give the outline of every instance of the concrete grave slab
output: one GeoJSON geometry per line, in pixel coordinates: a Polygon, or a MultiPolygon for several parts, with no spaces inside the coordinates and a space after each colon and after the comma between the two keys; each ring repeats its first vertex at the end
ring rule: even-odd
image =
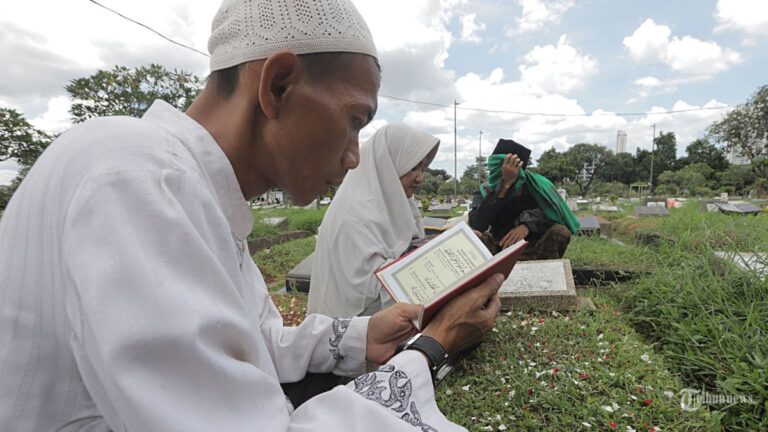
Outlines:
{"type": "Polygon", "coordinates": [[[735,269],[746,274],[753,275],[764,281],[768,278],[768,253],[732,252],[719,251],[713,253],[711,258],[713,267],[719,274],[724,274],[731,269],[735,269]]]}
{"type": "Polygon", "coordinates": [[[268,217],[260,219],[262,223],[273,227],[277,227],[277,228],[286,226],[288,221],[287,217],[268,217]]]}
{"type": "Polygon", "coordinates": [[[634,215],[639,217],[656,216],[669,216],[669,211],[663,206],[638,206],[634,208],[634,215]]]}
{"type": "Polygon", "coordinates": [[[307,293],[309,292],[312,269],[314,257],[314,253],[312,253],[291,270],[287,273],[285,282],[286,292],[298,292],[307,293]]]}
{"type": "Polygon", "coordinates": [[[596,211],[605,212],[619,212],[621,211],[619,207],[618,206],[601,204],[596,207],[596,211]]]}
{"type": "Polygon", "coordinates": [[[718,211],[725,214],[760,214],[760,208],[751,203],[745,202],[730,202],[726,203],[720,202],[706,203],[706,210],[709,212],[716,212],[718,211]]]}
{"type": "Polygon", "coordinates": [[[577,216],[580,226],[579,231],[576,233],[579,235],[590,235],[599,236],[601,233],[601,226],[599,220],[594,216],[577,216]]]}
{"type": "Polygon", "coordinates": [[[607,237],[612,237],[613,227],[611,222],[604,218],[598,216],[596,218],[600,226],[601,234],[607,237]]]}
{"type": "Polygon", "coordinates": [[[566,259],[556,260],[526,261],[518,262],[499,291],[502,311],[517,310],[549,310],[564,311],[578,309],[578,304],[570,261],[566,259]]]}

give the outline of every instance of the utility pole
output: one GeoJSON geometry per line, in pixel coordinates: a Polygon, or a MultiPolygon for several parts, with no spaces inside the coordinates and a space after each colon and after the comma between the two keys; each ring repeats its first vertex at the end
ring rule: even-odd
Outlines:
{"type": "Polygon", "coordinates": [[[457,106],[459,103],[454,99],[454,199],[456,199],[458,195],[458,187],[457,166],[457,106]]]}
{"type": "Polygon", "coordinates": [[[653,191],[653,183],[652,185],[653,177],[653,171],[654,155],[655,133],[655,129],[656,125],[654,124],[652,125],[653,129],[653,136],[652,140],[651,159],[650,170],[649,191],[649,196],[652,195],[653,191]]]}
{"type": "Polygon", "coordinates": [[[482,136],[483,132],[481,129],[479,132],[479,157],[483,158],[482,157],[482,136]]]}

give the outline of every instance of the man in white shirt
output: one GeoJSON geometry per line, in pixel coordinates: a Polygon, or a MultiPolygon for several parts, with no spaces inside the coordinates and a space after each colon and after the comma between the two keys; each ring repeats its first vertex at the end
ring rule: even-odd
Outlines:
{"type": "Polygon", "coordinates": [[[492,328],[499,306],[497,291],[503,279],[498,274],[447,305],[420,336],[413,333],[410,321],[419,311],[415,305],[396,305],[369,318],[337,319],[312,314],[297,328],[284,327],[245,242],[253,221],[247,199],[278,185],[303,204],[342,180],[345,171],[358,165],[358,132],[375,114],[380,73],[370,32],[354,6],[346,0],[319,0],[314,2],[226,0],[215,18],[210,43],[212,77],[186,114],[158,100],[141,119],[118,117],[91,120],[64,133],[37,161],[12,199],[0,223],[0,431],[64,431],[441,430],[462,429],[442,416],[435,403],[431,377],[448,355],[478,342],[492,328]],[[281,391],[280,384],[298,381],[308,372],[329,372],[358,378],[318,396],[294,410],[281,391]],[[383,366],[364,375],[366,360],[383,366]],[[395,346],[408,339],[405,349],[396,354],[395,346]]]}

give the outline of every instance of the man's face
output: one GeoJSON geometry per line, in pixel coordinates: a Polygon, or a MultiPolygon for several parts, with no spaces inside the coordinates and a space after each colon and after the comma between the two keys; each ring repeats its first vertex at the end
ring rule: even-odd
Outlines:
{"type": "Polygon", "coordinates": [[[271,182],[287,191],[298,204],[305,205],[319,195],[326,193],[331,185],[339,186],[347,170],[357,167],[359,160],[359,147],[358,136],[361,129],[370,122],[377,108],[377,96],[380,80],[380,71],[372,58],[364,55],[350,55],[344,60],[350,67],[339,68],[338,76],[319,81],[305,80],[289,89],[292,94],[285,95],[287,102],[280,112],[278,127],[272,129],[268,138],[273,166],[267,167],[271,182]]]}

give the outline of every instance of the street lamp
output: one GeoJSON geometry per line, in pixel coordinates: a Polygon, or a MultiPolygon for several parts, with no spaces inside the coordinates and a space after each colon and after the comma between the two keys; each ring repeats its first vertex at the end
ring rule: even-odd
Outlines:
{"type": "Polygon", "coordinates": [[[653,171],[654,155],[655,133],[655,129],[656,125],[654,124],[652,125],[653,129],[652,145],[651,154],[650,174],[649,189],[649,195],[653,195],[653,183],[652,185],[653,177],[653,171]]]}
{"type": "Polygon", "coordinates": [[[457,106],[459,103],[454,99],[454,198],[457,198],[458,194],[458,187],[457,166],[457,106]]]}

